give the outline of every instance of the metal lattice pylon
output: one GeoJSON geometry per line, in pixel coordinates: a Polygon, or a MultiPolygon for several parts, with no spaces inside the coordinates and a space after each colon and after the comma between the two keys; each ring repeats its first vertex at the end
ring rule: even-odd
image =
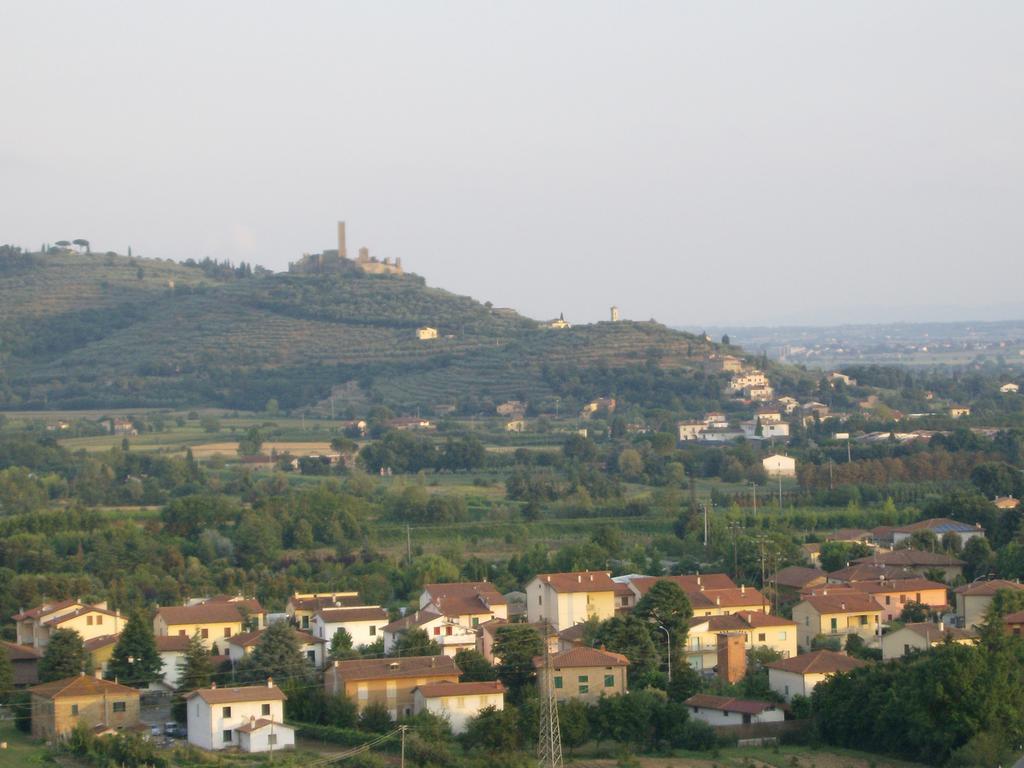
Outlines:
{"type": "Polygon", "coordinates": [[[544,661],[542,685],[542,696],[538,744],[538,768],[562,768],[563,764],[558,710],[552,671],[548,638],[549,633],[545,631],[543,639],[544,647],[544,661]]]}

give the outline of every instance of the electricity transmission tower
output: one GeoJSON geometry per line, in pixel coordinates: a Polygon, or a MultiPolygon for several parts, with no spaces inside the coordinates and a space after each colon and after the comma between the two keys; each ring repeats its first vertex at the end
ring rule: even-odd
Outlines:
{"type": "Polygon", "coordinates": [[[563,764],[558,712],[550,656],[550,651],[547,638],[548,633],[544,632],[544,660],[541,711],[538,744],[538,768],[562,768],[563,764]]]}

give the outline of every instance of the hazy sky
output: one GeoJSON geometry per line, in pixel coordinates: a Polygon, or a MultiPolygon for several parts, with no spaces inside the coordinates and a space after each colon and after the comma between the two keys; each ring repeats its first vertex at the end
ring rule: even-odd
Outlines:
{"type": "Polygon", "coordinates": [[[572,321],[602,320],[616,303],[626,317],[690,325],[1024,317],[1024,2],[821,2],[638,1],[368,2],[62,2],[4,0],[0,11],[0,240],[34,248],[43,242],[86,236],[96,248],[178,259],[208,256],[281,268],[304,252],[333,247],[336,219],[348,221],[350,252],[365,244],[378,256],[398,257],[428,282],[542,318],[564,313],[572,321]]]}

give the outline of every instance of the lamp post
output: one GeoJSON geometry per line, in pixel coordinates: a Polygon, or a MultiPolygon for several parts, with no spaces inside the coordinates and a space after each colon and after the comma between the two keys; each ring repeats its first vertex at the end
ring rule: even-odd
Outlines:
{"type": "Polygon", "coordinates": [[[667,674],[668,682],[670,685],[672,678],[671,655],[671,638],[669,630],[664,625],[658,625],[659,629],[665,632],[667,641],[667,674]]]}
{"type": "Polygon", "coordinates": [[[750,484],[752,488],[753,496],[753,513],[756,518],[757,514],[757,487],[756,482],[752,481],[751,480],[750,484]]]}

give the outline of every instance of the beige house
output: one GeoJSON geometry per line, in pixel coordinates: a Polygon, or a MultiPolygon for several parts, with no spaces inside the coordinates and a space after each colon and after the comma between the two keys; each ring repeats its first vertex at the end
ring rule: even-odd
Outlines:
{"type": "Polygon", "coordinates": [[[951,406],[948,411],[949,416],[955,419],[970,416],[971,414],[971,408],[964,406],[951,406]]]}
{"type": "Polygon", "coordinates": [[[121,634],[99,636],[83,641],[83,648],[91,663],[91,668],[105,674],[114,650],[121,634]]]}
{"type": "MultiPolygon", "coordinates": [[[[576,698],[588,703],[596,703],[601,697],[625,693],[627,689],[626,671],[630,662],[624,655],[582,646],[551,655],[549,662],[555,696],[558,701],[576,698]]],[[[545,661],[544,656],[534,658],[534,665],[538,672],[538,683],[543,684],[545,661]]]]}
{"type": "Polygon", "coordinates": [[[744,635],[746,650],[762,647],[767,647],[781,654],[784,659],[797,655],[797,627],[794,621],[756,611],[740,611],[733,614],[690,618],[686,641],[686,658],[691,667],[699,671],[712,669],[718,664],[718,636],[725,633],[744,635]]]}
{"type": "Polygon", "coordinates": [[[231,602],[215,602],[186,606],[162,607],[158,609],[153,621],[153,631],[156,636],[177,636],[190,638],[198,634],[207,648],[211,648],[215,643],[219,643],[218,650],[224,651],[228,640],[233,636],[242,633],[244,625],[244,619],[238,608],[231,602]]]}
{"type": "Polygon", "coordinates": [[[655,583],[662,580],[676,583],[687,596],[690,601],[695,616],[707,616],[726,615],[742,611],[767,612],[771,610],[767,600],[759,590],[743,585],[737,586],[730,577],[725,574],[712,573],[658,577],[634,576],[627,582],[639,602],[655,583]]]}
{"type": "Polygon", "coordinates": [[[80,722],[91,728],[101,730],[130,728],[139,725],[140,690],[88,675],[82,675],[42,684],[29,689],[31,704],[31,731],[34,738],[52,741],[65,738],[80,722]]]}
{"type": "Polygon", "coordinates": [[[872,596],[852,591],[835,594],[824,588],[820,594],[807,596],[793,607],[792,616],[797,625],[799,647],[810,650],[813,639],[819,635],[838,636],[843,643],[847,635],[856,634],[869,643],[874,643],[880,630],[881,606],[872,596]]]}
{"type": "Polygon", "coordinates": [[[457,682],[461,672],[450,656],[440,656],[370,659],[355,659],[336,662],[325,671],[324,682],[325,690],[328,695],[342,695],[352,699],[360,711],[372,702],[385,705],[394,719],[413,714],[415,703],[414,691],[418,687],[436,683],[457,682]]]}
{"type": "MultiPolygon", "coordinates": [[[[477,631],[477,640],[476,649],[487,661],[493,665],[500,663],[500,658],[494,655],[493,648],[500,628],[509,624],[507,619],[493,619],[478,626],[477,631]]],[[[554,632],[549,625],[543,622],[530,624],[546,643],[549,654],[568,649],[561,639],[568,633],[578,633],[582,635],[582,624],[578,624],[560,633],[554,632]]],[[[570,642],[571,647],[580,643],[570,642]]]]}
{"type": "Polygon", "coordinates": [[[438,338],[438,330],[433,327],[421,327],[416,329],[416,338],[419,340],[433,340],[438,338]]]}
{"type": "Polygon", "coordinates": [[[425,584],[419,600],[419,609],[423,610],[432,605],[442,615],[464,626],[474,628],[480,624],[495,618],[508,619],[508,601],[490,582],[482,582],[463,582],[432,584],[425,584]]]}
{"type": "Polygon", "coordinates": [[[784,698],[788,703],[795,696],[809,697],[815,686],[834,674],[847,672],[866,666],[867,662],[839,653],[823,650],[799,655],[791,658],[766,664],[769,672],[769,687],[784,698]]]}
{"type": "Polygon", "coordinates": [[[884,565],[903,569],[923,578],[928,571],[938,570],[943,573],[943,581],[950,583],[959,577],[963,577],[963,569],[965,562],[946,554],[913,549],[901,549],[888,552],[877,552],[870,556],[853,560],[857,564],[865,564],[884,565]]]}
{"type": "Polygon", "coordinates": [[[527,620],[531,623],[548,622],[556,632],[585,621],[592,615],[603,621],[615,615],[615,584],[607,571],[584,571],[567,573],[539,574],[526,585],[527,603],[527,620]]]}
{"type": "Polygon", "coordinates": [[[38,684],[38,663],[42,656],[41,652],[30,646],[0,641],[0,650],[8,659],[12,667],[14,687],[19,688],[38,684]]]}
{"type": "Polygon", "coordinates": [[[1024,585],[1013,581],[997,579],[986,581],[975,582],[959,587],[954,590],[956,602],[956,611],[964,627],[969,629],[983,624],[989,606],[997,591],[1004,590],[1017,591],[1024,590],[1024,585]]]}
{"type": "Polygon", "coordinates": [[[338,630],[343,629],[350,635],[354,649],[370,645],[382,636],[384,628],[389,622],[389,615],[386,609],[379,606],[350,608],[329,608],[320,610],[315,613],[310,624],[310,632],[323,643],[329,644],[338,630]]]}
{"type": "Polygon", "coordinates": [[[783,477],[796,477],[796,461],[794,458],[778,454],[775,454],[762,460],[763,467],[767,475],[774,478],[783,477]]]}
{"type": "Polygon", "coordinates": [[[477,647],[477,628],[460,623],[458,619],[445,616],[439,612],[435,606],[429,605],[424,609],[410,613],[383,627],[384,652],[389,655],[393,652],[402,635],[409,630],[418,629],[423,631],[441,647],[442,653],[446,656],[453,657],[461,650],[471,650],[477,647]]]}
{"type": "Polygon", "coordinates": [[[233,748],[237,748],[244,752],[270,752],[294,747],[294,728],[284,724],[283,707],[286,695],[268,678],[266,685],[219,688],[215,686],[195,690],[186,695],[187,729],[189,744],[211,751],[233,748]]]}
{"type": "Polygon", "coordinates": [[[882,656],[884,661],[908,655],[915,651],[925,651],[947,641],[967,645],[976,645],[980,637],[976,632],[933,622],[923,622],[919,623],[909,623],[895,631],[884,635],[882,639],[882,656]]]}
{"type": "Polygon", "coordinates": [[[482,709],[492,707],[500,710],[504,708],[504,686],[495,680],[487,682],[447,682],[433,683],[417,686],[413,692],[414,698],[413,715],[425,711],[447,719],[454,734],[458,735],[464,732],[470,718],[477,716],[482,709]]]}
{"type": "Polygon", "coordinates": [[[58,629],[67,629],[76,631],[85,640],[120,632],[123,628],[125,621],[119,612],[109,611],[106,602],[88,604],[73,600],[66,600],[53,603],[48,603],[33,609],[22,611],[12,617],[16,624],[16,634],[18,644],[31,646],[39,650],[45,650],[52,632],[58,629]]]}
{"type": "Polygon", "coordinates": [[[971,539],[977,537],[985,538],[985,532],[979,524],[969,524],[947,518],[935,518],[920,521],[904,526],[893,528],[891,533],[893,544],[897,546],[917,532],[930,532],[940,539],[948,533],[956,534],[960,539],[961,545],[965,544],[971,539]]]}

